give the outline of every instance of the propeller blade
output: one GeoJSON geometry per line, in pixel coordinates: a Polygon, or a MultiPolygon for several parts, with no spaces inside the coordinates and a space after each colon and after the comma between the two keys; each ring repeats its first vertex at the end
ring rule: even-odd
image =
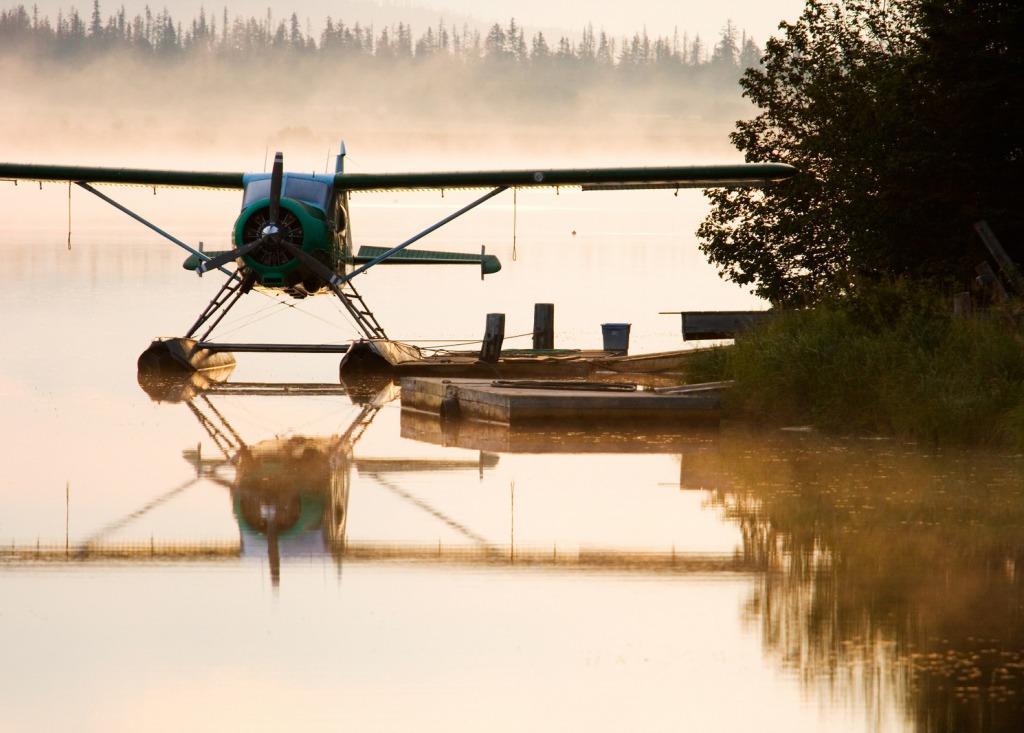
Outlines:
{"type": "Polygon", "coordinates": [[[282,190],[283,174],[283,154],[277,151],[272,170],[269,214],[271,223],[275,225],[279,223],[279,207],[282,190]]]}
{"type": "Polygon", "coordinates": [[[261,238],[240,247],[223,253],[207,261],[201,263],[195,270],[200,276],[210,270],[216,269],[237,259],[244,256],[263,243],[261,238]]]}
{"type": "Polygon", "coordinates": [[[278,243],[326,282],[330,282],[335,277],[336,273],[334,272],[322,262],[297,246],[283,239],[278,243]]]}

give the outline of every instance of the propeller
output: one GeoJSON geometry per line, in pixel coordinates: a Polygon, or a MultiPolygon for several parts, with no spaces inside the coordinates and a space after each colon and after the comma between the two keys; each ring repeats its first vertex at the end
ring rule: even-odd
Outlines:
{"type": "Polygon", "coordinates": [[[199,265],[196,270],[199,276],[212,269],[217,269],[230,262],[240,258],[262,245],[282,241],[277,238],[280,231],[280,202],[282,190],[283,174],[283,154],[277,151],[272,170],[268,221],[262,228],[257,239],[238,248],[223,253],[199,265]]]}
{"type": "Polygon", "coordinates": [[[263,239],[258,239],[239,248],[224,252],[217,256],[207,261],[200,263],[196,270],[200,276],[210,270],[217,269],[230,262],[244,256],[256,248],[264,243],[263,239]]]}
{"type": "Polygon", "coordinates": [[[319,260],[292,243],[282,239],[279,243],[283,248],[297,258],[318,276],[326,282],[330,283],[337,274],[319,260]]]}
{"type": "Polygon", "coordinates": [[[277,151],[272,170],[270,198],[270,226],[276,226],[279,221],[279,207],[282,190],[283,170],[283,154],[277,151]]]}

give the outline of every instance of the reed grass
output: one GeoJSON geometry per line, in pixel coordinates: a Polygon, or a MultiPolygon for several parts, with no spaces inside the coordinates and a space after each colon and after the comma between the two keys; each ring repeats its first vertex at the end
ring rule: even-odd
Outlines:
{"type": "Polygon", "coordinates": [[[735,346],[710,352],[697,367],[705,378],[734,379],[735,385],[725,399],[727,416],[780,425],[811,425],[831,433],[888,435],[909,440],[941,444],[1014,444],[1024,448],[1024,348],[1019,327],[1010,319],[989,313],[955,319],[949,300],[929,292],[904,286],[875,286],[871,290],[807,310],[780,313],[773,321],[736,339],[735,346]]]}

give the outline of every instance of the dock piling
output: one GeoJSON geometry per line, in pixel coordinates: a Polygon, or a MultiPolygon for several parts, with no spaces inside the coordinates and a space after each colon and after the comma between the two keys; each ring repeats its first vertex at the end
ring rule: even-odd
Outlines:
{"type": "Polygon", "coordinates": [[[497,313],[487,315],[485,333],[481,350],[480,359],[485,362],[492,363],[497,363],[499,359],[503,343],[505,326],[505,314],[497,313]]]}
{"type": "Polygon", "coordinates": [[[550,350],[554,349],[554,328],[553,324],[554,312],[554,304],[548,303],[537,303],[534,307],[534,315],[533,348],[550,350]]]}

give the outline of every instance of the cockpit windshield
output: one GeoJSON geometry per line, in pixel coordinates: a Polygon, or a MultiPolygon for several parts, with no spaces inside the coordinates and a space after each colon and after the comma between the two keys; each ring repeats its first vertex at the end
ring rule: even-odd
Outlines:
{"type": "MultiPolygon", "coordinates": [[[[303,202],[324,211],[328,209],[331,191],[328,183],[315,179],[288,175],[284,177],[282,195],[283,197],[303,202]]],[[[267,177],[249,181],[246,186],[243,201],[244,208],[261,199],[270,198],[271,179],[267,177]]]]}

